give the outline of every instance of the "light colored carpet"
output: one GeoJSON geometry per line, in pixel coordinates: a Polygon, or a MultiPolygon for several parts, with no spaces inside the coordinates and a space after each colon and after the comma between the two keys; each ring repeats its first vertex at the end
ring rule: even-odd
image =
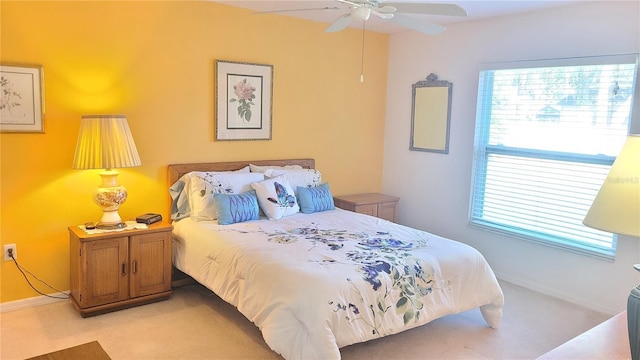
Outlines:
{"type": "MultiPolygon", "coordinates": [[[[188,285],[177,289],[169,300],[88,318],[81,318],[69,302],[62,302],[0,314],[0,359],[22,359],[87,342],[97,340],[113,360],[130,359],[282,359],[272,352],[264,342],[258,329],[235,309],[204,288],[198,285],[188,285]]],[[[609,316],[519,287],[509,283],[501,282],[505,296],[504,316],[500,329],[494,330],[487,326],[478,309],[436,320],[426,325],[403,333],[341,349],[342,359],[533,359],[607,319],[609,316]]]]}

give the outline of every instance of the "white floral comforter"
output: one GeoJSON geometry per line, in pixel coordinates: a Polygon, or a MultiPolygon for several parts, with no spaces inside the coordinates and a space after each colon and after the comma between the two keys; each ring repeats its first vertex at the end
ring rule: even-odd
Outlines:
{"type": "Polygon", "coordinates": [[[296,214],[276,221],[260,220],[230,225],[218,225],[214,222],[195,222],[189,218],[174,222],[174,265],[238,308],[240,312],[259,327],[267,344],[286,359],[339,359],[341,347],[400,332],[426,323],[440,317],[478,307],[489,325],[496,328],[502,316],[503,294],[492,270],[480,253],[467,245],[373,217],[338,209],[314,214],[296,214]]]}

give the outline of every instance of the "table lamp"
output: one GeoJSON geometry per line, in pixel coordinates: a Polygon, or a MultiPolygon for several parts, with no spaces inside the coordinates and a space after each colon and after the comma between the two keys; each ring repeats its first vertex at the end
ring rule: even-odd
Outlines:
{"type": "Polygon", "coordinates": [[[73,169],[105,169],[100,174],[102,182],[94,196],[94,201],[103,211],[102,219],[95,226],[100,229],[119,229],[127,227],[118,214],[119,207],[127,200],[127,192],[125,188],[117,183],[117,168],[140,166],[141,162],[125,116],[119,115],[88,115],[82,117],[76,148],[73,169]]]}
{"type": "MultiPolygon", "coordinates": [[[[611,168],[607,178],[598,193],[591,207],[583,221],[584,225],[609,232],[631,236],[640,237],[640,135],[630,135],[611,168]]],[[[636,360],[640,359],[640,285],[632,289],[628,299],[627,310],[629,337],[632,359],[636,360]]],[[[640,264],[635,264],[634,268],[640,272],[640,264]]]]}

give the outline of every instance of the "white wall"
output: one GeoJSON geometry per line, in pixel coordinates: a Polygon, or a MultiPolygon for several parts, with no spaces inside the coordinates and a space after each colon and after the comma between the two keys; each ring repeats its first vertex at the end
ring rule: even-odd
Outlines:
{"type": "Polygon", "coordinates": [[[632,265],[640,261],[639,239],[620,236],[615,262],[606,261],[473,228],[468,225],[468,214],[473,151],[478,65],[487,62],[542,59],[640,52],[640,1],[602,1],[580,3],[529,13],[452,25],[442,34],[431,36],[408,32],[392,35],[390,43],[387,116],[385,134],[383,191],[401,197],[399,217],[401,223],[472,245],[484,254],[499,278],[610,314],[625,310],[628,293],[640,280],[632,265]],[[409,151],[411,85],[432,73],[453,83],[453,89],[449,154],[443,154],[409,151]]]}

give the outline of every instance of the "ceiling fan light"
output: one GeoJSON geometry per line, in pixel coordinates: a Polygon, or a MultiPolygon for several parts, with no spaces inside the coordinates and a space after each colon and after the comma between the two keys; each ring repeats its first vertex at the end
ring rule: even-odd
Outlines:
{"type": "Polygon", "coordinates": [[[365,21],[368,20],[371,14],[371,8],[363,6],[361,6],[356,8],[352,9],[352,16],[357,19],[365,21]]]}

